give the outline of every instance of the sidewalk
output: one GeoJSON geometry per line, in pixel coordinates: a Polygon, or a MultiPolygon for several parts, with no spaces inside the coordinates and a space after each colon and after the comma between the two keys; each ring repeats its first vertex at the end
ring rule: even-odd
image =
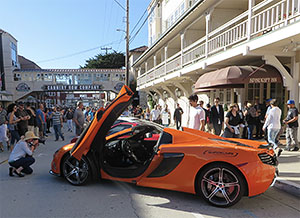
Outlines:
{"type": "MultiPolygon", "coordinates": [[[[300,151],[295,152],[289,151],[283,151],[278,159],[279,163],[278,170],[279,168],[279,176],[277,176],[274,186],[275,187],[289,193],[298,197],[300,197],[300,151]]],[[[9,156],[9,151],[8,153],[7,149],[4,145],[5,151],[0,153],[0,164],[2,164],[6,163],[9,156]]],[[[284,145],[280,148],[284,148],[285,142],[285,140],[280,140],[281,144],[283,144],[284,145]]]]}
{"type": "MultiPolygon", "coordinates": [[[[294,195],[298,197],[300,197],[300,150],[296,152],[290,151],[283,151],[278,159],[279,163],[278,170],[279,168],[279,175],[276,179],[274,186],[275,187],[294,195]]],[[[284,146],[280,146],[283,150],[285,144],[285,140],[280,140],[280,141],[283,145],[284,146]]]]}

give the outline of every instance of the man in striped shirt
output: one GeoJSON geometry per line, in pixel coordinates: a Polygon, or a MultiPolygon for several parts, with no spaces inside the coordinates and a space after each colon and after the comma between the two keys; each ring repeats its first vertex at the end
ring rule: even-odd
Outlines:
{"type": "Polygon", "coordinates": [[[64,142],[64,137],[61,131],[61,129],[63,126],[62,113],[61,115],[60,108],[54,107],[53,110],[52,115],[51,113],[50,118],[52,118],[53,122],[53,126],[55,133],[55,139],[56,137],[55,141],[58,141],[59,139],[59,135],[64,142]]]}

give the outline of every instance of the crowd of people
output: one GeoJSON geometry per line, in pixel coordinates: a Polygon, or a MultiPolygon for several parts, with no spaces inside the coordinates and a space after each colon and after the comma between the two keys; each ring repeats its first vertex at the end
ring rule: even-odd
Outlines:
{"type": "Polygon", "coordinates": [[[96,112],[96,108],[84,107],[83,103],[79,101],[77,104],[77,108],[68,108],[55,106],[51,108],[45,108],[44,104],[39,104],[37,108],[28,103],[26,105],[22,102],[10,104],[6,109],[0,103],[0,152],[3,152],[6,144],[8,152],[11,152],[8,161],[10,166],[9,171],[9,175],[12,176],[16,175],[22,177],[26,174],[31,174],[33,170],[29,167],[34,163],[35,159],[32,156],[33,152],[40,142],[44,143],[49,133],[51,133],[50,129],[52,126],[55,137],[55,141],[59,140],[60,137],[63,142],[65,139],[64,134],[62,130],[63,124],[67,122],[67,131],[71,132],[75,129],[76,136],[79,136],[83,130],[86,124],[92,120],[96,112]]]}
{"type": "MultiPolygon", "coordinates": [[[[194,94],[188,97],[190,105],[189,114],[188,127],[199,130],[204,131],[227,138],[260,139],[264,138],[273,148],[277,153],[278,157],[281,153],[282,149],[278,147],[279,142],[279,138],[285,130],[286,134],[286,145],[285,150],[290,151],[299,151],[299,145],[297,137],[298,127],[298,109],[296,108],[294,100],[288,100],[286,104],[288,108],[288,112],[286,117],[282,120],[282,112],[278,105],[276,99],[267,99],[264,104],[259,103],[258,98],[252,103],[246,101],[241,109],[238,104],[230,104],[228,108],[224,105],[220,104],[220,99],[216,97],[212,105],[208,103],[204,107],[204,102],[198,99],[198,95],[194,94]]],[[[147,107],[144,111],[139,105],[126,111],[127,116],[130,114],[135,117],[155,122],[165,126],[169,126],[171,122],[171,114],[166,103],[164,107],[158,104],[151,110],[147,107]]],[[[174,123],[177,129],[181,129],[183,109],[177,103],[173,116],[174,123]]]]}

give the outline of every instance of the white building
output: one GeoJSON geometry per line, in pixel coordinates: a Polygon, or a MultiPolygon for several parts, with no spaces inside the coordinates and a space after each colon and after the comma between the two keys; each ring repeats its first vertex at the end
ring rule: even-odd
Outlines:
{"type": "MultiPolygon", "coordinates": [[[[237,102],[242,105],[244,101],[253,101],[257,97],[261,103],[268,98],[275,98],[280,102],[282,109],[286,112],[285,103],[289,98],[299,102],[300,70],[300,0],[152,0],[148,6],[149,20],[148,27],[149,31],[148,48],[133,65],[137,78],[138,90],[146,92],[151,95],[161,104],[167,104],[172,111],[178,101],[184,110],[183,125],[187,126],[189,113],[188,96],[196,92],[205,103],[212,103],[214,97],[219,96],[224,104],[237,102]],[[265,69],[266,73],[256,73],[256,68],[248,75],[248,79],[242,83],[240,78],[239,82],[228,82],[232,78],[226,77],[224,68],[231,66],[253,66],[272,69],[272,73],[265,69]],[[213,83],[218,79],[223,78],[223,83],[213,83]]],[[[241,77],[246,74],[241,73],[241,77]]]]}
{"type": "Polygon", "coordinates": [[[17,50],[17,40],[10,34],[1,29],[0,30],[0,74],[1,72],[0,81],[0,101],[5,102],[11,102],[13,99],[13,95],[12,91],[14,87],[13,80],[13,75],[12,73],[14,70],[19,68],[17,50]]]}

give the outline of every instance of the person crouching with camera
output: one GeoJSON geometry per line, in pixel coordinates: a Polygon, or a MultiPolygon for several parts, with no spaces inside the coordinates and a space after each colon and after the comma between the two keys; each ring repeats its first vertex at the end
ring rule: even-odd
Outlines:
{"type": "Polygon", "coordinates": [[[32,131],[27,131],[24,138],[18,141],[10,155],[9,158],[8,162],[11,167],[9,169],[9,176],[14,176],[14,174],[20,177],[24,177],[23,173],[27,174],[31,174],[33,171],[31,167],[30,167],[35,161],[35,160],[32,156],[34,150],[35,150],[39,143],[38,138],[32,131]]]}

